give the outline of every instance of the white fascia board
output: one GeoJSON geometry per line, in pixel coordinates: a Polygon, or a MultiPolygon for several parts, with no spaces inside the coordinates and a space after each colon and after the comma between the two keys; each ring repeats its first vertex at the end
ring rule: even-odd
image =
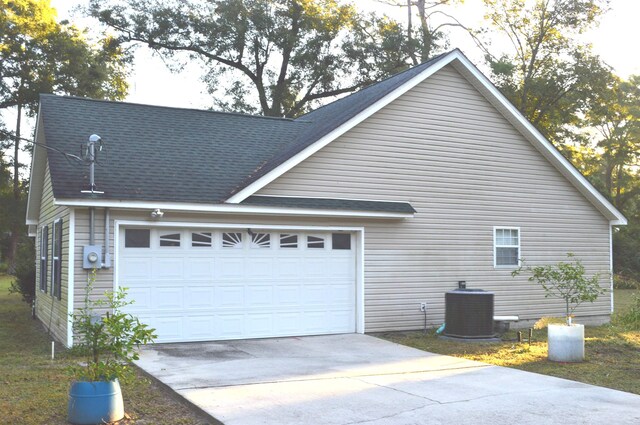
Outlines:
{"type": "Polygon", "coordinates": [[[150,210],[158,209],[170,211],[214,213],[251,214],[279,215],[302,216],[347,217],[380,218],[411,218],[415,214],[409,213],[362,211],[354,211],[322,209],[290,208],[258,206],[231,204],[203,204],[132,201],[99,200],[95,199],[88,200],[78,199],[54,199],[54,205],[74,207],[105,207],[117,209],[127,209],[150,210]]]}
{"type": "MultiPolygon", "coordinates": [[[[32,151],[32,156],[30,170],[29,190],[27,199],[26,218],[26,224],[37,224],[37,218],[39,218],[39,213],[42,191],[42,187],[44,182],[47,156],[45,148],[38,149],[38,145],[34,145],[32,151]],[[34,191],[38,193],[33,195],[34,191]],[[35,195],[36,199],[33,199],[35,195]]],[[[39,105],[37,117],[34,140],[38,143],[42,138],[40,132],[42,131],[40,123],[42,119],[39,105]]]]}
{"type": "Polygon", "coordinates": [[[241,202],[312,155],[387,105],[448,64],[461,55],[457,50],[440,59],[425,70],[364,110],[323,137],[287,160],[225,201],[226,203],[236,204],[241,202]]]}
{"type": "Polygon", "coordinates": [[[475,79],[485,89],[485,93],[489,95],[502,106],[507,113],[518,122],[528,139],[537,142],[538,146],[542,148],[542,152],[546,158],[556,163],[563,175],[573,182],[577,189],[587,196],[598,209],[606,211],[610,216],[606,217],[617,225],[627,225],[627,220],[623,214],[619,211],[574,167],[535,127],[489,80],[486,76],[479,71],[464,55],[459,54],[457,58],[465,71],[475,79]]]}

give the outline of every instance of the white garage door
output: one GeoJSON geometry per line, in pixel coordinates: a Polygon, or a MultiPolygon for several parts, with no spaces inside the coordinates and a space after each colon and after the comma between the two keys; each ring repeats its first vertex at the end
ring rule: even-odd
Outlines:
{"type": "Polygon", "coordinates": [[[241,229],[182,229],[133,227],[120,229],[117,269],[119,285],[128,288],[129,298],[136,302],[126,309],[157,330],[158,342],[197,341],[356,332],[356,282],[355,237],[349,233],[312,232],[241,229]]]}

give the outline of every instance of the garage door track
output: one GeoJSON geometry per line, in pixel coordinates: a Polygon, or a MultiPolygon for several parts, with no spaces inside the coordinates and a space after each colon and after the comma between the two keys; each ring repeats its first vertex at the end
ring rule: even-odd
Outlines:
{"type": "Polygon", "coordinates": [[[360,334],[218,342],[153,345],[145,348],[136,364],[193,404],[227,425],[286,424],[535,424],[640,424],[640,396],[566,380],[457,358],[429,353],[360,334]]]}

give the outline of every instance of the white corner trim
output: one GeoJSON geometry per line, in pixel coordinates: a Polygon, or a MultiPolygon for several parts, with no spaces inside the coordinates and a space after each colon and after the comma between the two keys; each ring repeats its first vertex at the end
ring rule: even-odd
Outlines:
{"type": "Polygon", "coordinates": [[[235,204],[241,202],[321,149],[393,101],[442,68],[461,55],[457,50],[441,58],[422,72],[376,102],[371,105],[355,116],[278,166],[234,195],[226,200],[227,203],[235,204]]]}
{"type": "Polygon", "coordinates": [[[73,345],[73,322],[72,315],[74,311],[75,285],[74,286],[75,264],[75,210],[70,207],[69,219],[69,231],[68,254],[68,270],[67,277],[68,275],[67,290],[67,315],[68,319],[67,326],[67,343],[66,341],[67,348],[71,348],[73,345]]]}
{"type": "Polygon", "coordinates": [[[610,224],[609,229],[609,266],[610,288],[610,303],[611,313],[614,313],[614,290],[613,267],[613,224],[610,224]]]}
{"type": "Polygon", "coordinates": [[[351,217],[376,218],[413,218],[414,213],[336,210],[326,209],[294,208],[273,207],[230,204],[205,204],[138,201],[122,201],[91,199],[66,199],[62,200],[54,199],[54,205],[74,207],[105,207],[117,209],[148,209],[150,214],[153,209],[172,211],[214,213],[257,214],[299,216],[351,217]]]}
{"type": "Polygon", "coordinates": [[[365,270],[364,271],[365,263],[365,228],[362,228],[357,234],[359,237],[359,242],[357,246],[358,250],[356,253],[357,257],[356,293],[356,332],[363,334],[365,333],[365,270]]]}

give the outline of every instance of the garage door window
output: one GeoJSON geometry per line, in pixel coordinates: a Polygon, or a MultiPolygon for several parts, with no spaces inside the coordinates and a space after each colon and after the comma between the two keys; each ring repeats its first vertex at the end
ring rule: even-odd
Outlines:
{"type": "Polygon", "coordinates": [[[160,234],[160,238],[159,239],[161,248],[162,247],[179,247],[180,245],[180,241],[181,237],[180,233],[172,233],[170,234],[160,234]]]}
{"type": "Polygon", "coordinates": [[[297,248],[298,246],[298,237],[297,235],[289,234],[281,234],[280,237],[280,248],[297,248]]]}
{"type": "Polygon", "coordinates": [[[125,248],[150,248],[150,229],[125,229],[125,248]]]}
{"type": "Polygon", "coordinates": [[[210,247],[213,245],[212,240],[212,232],[192,232],[192,247],[210,247]]]}
{"type": "Polygon", "coordinates": [[[334,233],[332,236],[332,249],[337,250],[351,250],[351,238],[350,234],[334,233]]]}
{"type": "Polygon", "coordinates": [[[253,248],[270,248],[270,234],[266,233],[252,233],[251,236],[251,243],[250,247],[253,248]]]}
{"type": "Polygon", "coordinates": [[[323,249],[324,247],[324,238],[315,236],[308,236],[307,239],[307,248],[316,249],[323,249]]]}
{"type": "Polygon", "coordinates": [[[242,233],[238,232],[226,232],[222,234],[222,248],[243,248],[242,241],[242,233]]]}

